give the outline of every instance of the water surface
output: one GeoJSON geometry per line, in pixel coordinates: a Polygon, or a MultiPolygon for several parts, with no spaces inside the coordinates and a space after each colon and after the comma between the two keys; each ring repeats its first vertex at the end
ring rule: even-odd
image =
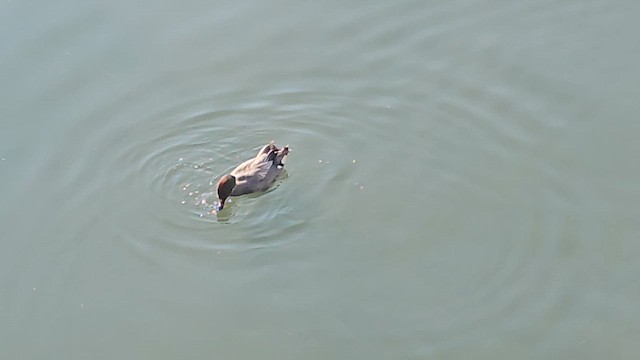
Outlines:
{"type": "Polygon", "coordinates": [[[0,226],[3,230],[0,257],[0,347],[3,358],[38,359],[190,358],[373,359],[634,359],[640,330],[640,288],[638,284],[640,172],[638,162],[640,55],[635,1],[506,1],[502,0],[299,2],[292,1],[91,3],[68,0],[56,3],[7,1],[0,8],[3,40],[0,44],[0,226]],[[272,192],[237,198],[217,216],[207,213],[217,179],[271,140],[292,146],[286,173],[272,192]]]}

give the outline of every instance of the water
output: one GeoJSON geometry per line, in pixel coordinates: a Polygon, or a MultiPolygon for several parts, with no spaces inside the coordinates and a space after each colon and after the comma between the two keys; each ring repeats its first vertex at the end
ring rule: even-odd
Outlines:
{"type": "Polygon", "coordinates": [[[43,2],[5,1],[0,7],[3,40],[0,44],[0,229],[0,354],[7,359],[221,358],[347,359],[635,359],[640,323],[638,188],[640,50],[635,1],[548,1],[462,0],[445,2],[403,1],[376,2],[203,2],[43,2]],[[286,175],[272,192],[237,198],[217,217],[206,212],[215,180],[271,140],[292,146],[286,175]]]}

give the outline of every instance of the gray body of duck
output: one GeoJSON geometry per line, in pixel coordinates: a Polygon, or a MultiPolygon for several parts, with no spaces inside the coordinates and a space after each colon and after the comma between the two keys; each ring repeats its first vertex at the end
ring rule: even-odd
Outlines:
{"type": "Polygon", "coordinates": [[[255,157],[244,162],[239,165],[228,174],[223,176],[217,184],[217,192],[219,200],[219,210],[223,209],[226,199],[230,196],[237,196],[266,190],[273,184],[283,169],[289,150],[288,146],[279,149],[274,143],[270,143],[261,148],[255,157]]]}

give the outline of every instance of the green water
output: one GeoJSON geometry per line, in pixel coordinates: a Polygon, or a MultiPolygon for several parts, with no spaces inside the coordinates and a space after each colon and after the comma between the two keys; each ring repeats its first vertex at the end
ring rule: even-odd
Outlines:
{"type": "Polygon", "coordinates": [[[635,359],[640,330],[639,162],[640,64],[638,5],[632,1],[508,1],[504,0],[410,1],[88,2],[4,1],[0,14],[0,358],[13,359],[635,359]],[[219,216],[206,213],[217,179],[271,140],[292,146],[286,174],[272,192],[236,198],[219,216]]]}

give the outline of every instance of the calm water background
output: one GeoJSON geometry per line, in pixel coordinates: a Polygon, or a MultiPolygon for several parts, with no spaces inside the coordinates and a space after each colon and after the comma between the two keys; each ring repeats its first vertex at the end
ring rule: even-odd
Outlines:
{"type": "Polygon", "coordinates": [[[5,359],[636,359],[640,339],[640,185],[640,121],[640,30],[637,1],[516,1],[498,0],[402,1],[89,2],[81,1],[3,1],[0,7],[0,355],[5,359]],[[271,193],[236,198],[220,216],[206,214],[214,180],[271,140],[292,145],[287,175],[271,193]]]}

